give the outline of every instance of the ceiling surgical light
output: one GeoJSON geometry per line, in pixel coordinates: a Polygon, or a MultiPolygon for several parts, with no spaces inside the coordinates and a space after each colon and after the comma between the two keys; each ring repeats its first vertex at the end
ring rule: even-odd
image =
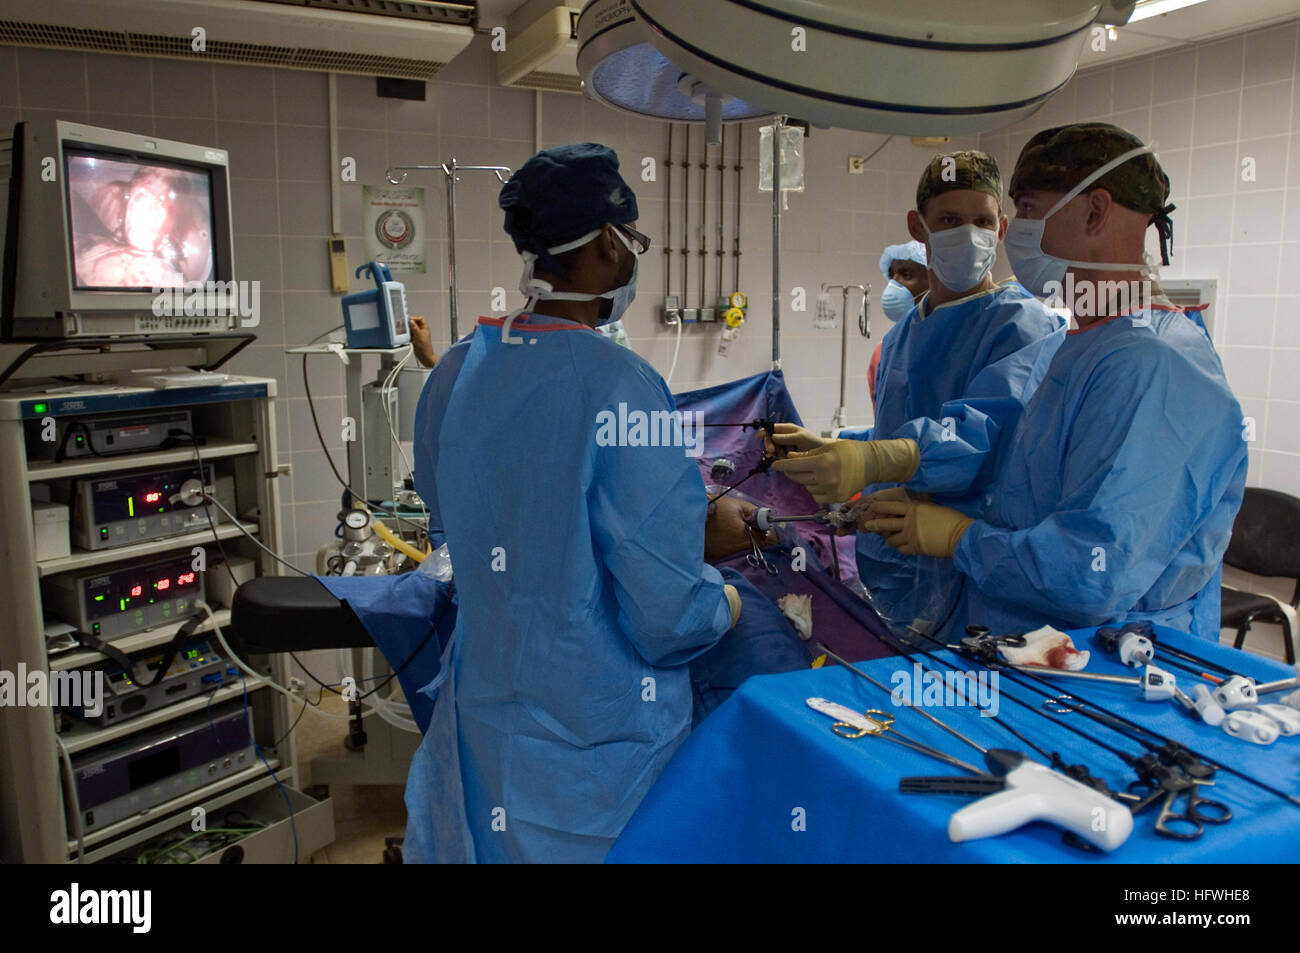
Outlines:
{"type": "Polygon", "coordinates": [[[797,0],[591,0],[579,18],[579,68],[589,96],[642,117],[700,122],[709,103],[722,122],[773,114],[795,115],[821,125],[913,136],[976,134],[1010,124],[1030,115],[1070,79],[1094,23],[1123,25],[1133,10],[1132,0],[797,0]],[[694,95],[685,95],[678,83],[684,75],[694,95]]]}
{"type": "Polygon", "coordinates": [[[1139,0],[1128,22],[1133,23],[1195,5],[1204,2],[1204,0],[1139,0]]]}
{"type": "Polygon", "coordinates": [[[578,21],[578,69],[586,93],[595,100],[616,109],[642,117],[674,122],[707,123],[709,144],[718,144],[722,124],[769,117],[773,110],[750,104],[684,71],[656,50],[628,0],[592,0],[583,10],[578,21]]]}

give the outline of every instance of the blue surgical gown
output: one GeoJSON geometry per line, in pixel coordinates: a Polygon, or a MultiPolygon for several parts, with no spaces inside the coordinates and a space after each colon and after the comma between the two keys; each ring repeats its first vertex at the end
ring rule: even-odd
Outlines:
{"type": "Polygon", "coordinates": [[[955,551],[954,564],[967,578],[953,628],[970,622],[989,626],[994,632],[1026,631],[1047,624],[1067,628],[1146,619],[1211,640],[1218,640],[1221,562],[1243,494],[1248,459],[1241,410],[1226,381],[1220,361],[1202,327],[1176,309],[1157,306],[1071,332],[1030,403],[995,483],[992,503],[984,519],[972,524],[955,551]]]}
{"type": "MultiPolygon", "coordinates": [[[[720,574],[702,561],[707,499],[696,463],[683,446],[605,445],[597,416],[672,411],[673,399],[659,375],[641,357],[577,323],[536,315],[513,325],[523,344],[503,343],[499,320],[483,319],[471,337],[450,349],[427,383],[417,429],[417,485],[446,533],[460,609],[450,655],[451,684],[439,688],[433,724],[413,763],[407,790],[408,837],[417,860],[459,859],[560,862],[600,861],[691,726],[692,698],[687,663],[725,635],[730,619],[720,574]],[[469,851],[461,852],[443,822],[460,816],[468,829],[469,851]]],[[[624,444],[645,442],[629,427],[624,444]]]]}
{"type": "MultiPolygon", "coordinates": [[[[1015,281],[1008,281],[993,289],[938,306],[926,316],[929,295],[885,335],[877,373],[875,422],[871,430],[843,436],[858,439],[912,438],[920,450],[920,467],[906,486],[910,491],[930,493],[935,501],[973,515],[982,511],[1001,442],[1013,429],[1065,337],[1065,322],[1015,281]]],[[[901,555],[876,534],[857,535],[857,558],[860,576],[877,610],[890,621],[903,626],[920,616],[937,622],[952,608],[958,579],[950,561],[901,555]]]]}

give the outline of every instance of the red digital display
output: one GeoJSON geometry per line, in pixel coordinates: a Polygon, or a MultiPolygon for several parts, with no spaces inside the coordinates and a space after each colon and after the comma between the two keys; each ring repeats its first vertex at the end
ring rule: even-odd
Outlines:
{"type": "Polygon", "coordinates": [[[158,590],[167,590],[170,586],[170,578],[164,578],[157,581],[155,585],[158,590]]]}
{"type": "Polygon", "coordinates": [[[177,581],[177,586],[190,584],[194,583],[196,577],[194,572],[191,572],[178,576],[177,581]]]}
{"type": "Polygon", "coordinates": [[[146,503],[157,503],[161,498],[161,493],[156,491],[145,494],[144,499],[146,503]]]}
{"type": "Polygon", "coordinates": [[[142,586],[137,585],[132,587],[130,591],[130,596],[133,598],[138,597],[142,595],[142,586]]]}

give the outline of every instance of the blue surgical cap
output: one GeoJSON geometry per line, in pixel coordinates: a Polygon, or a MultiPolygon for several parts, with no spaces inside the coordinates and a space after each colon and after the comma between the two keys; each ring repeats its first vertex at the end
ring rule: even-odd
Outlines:
{"type": "Polygon", "coordinates": [[[892,263],[897,260],[911,260],[926,268],[927,262],[925,247],[923,243],[914,240],[906,243],[890,245],[886,247],[879,263],[881,273],[885,278],[889,278],[889,269],[892,263]]]}
{"type": "Polygon", "coordinates": [[[500,192],[499,205],[505,212],[504,228],[513,240],[517,250],[534,252],[546,270],[566,277],[546,249],[578,238],[607,224],[625,224],[638,219],[637,198],[618,172],[619,162],[614,150],[596,142],[566,145],[539,152],[516,171],[500,192]]]}

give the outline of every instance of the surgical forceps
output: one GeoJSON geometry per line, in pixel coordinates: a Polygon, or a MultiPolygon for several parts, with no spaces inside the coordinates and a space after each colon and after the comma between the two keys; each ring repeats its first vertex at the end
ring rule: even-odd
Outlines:
{"type": "Polygon", "coordinates": [[[768,560],[762,550],[751,526],[746,525],[746,529],[751,541],[752,552],[746,556],[746,561],[751,567],[764,569],[770,575],[778,575],[778,569],[772,562],[768,560]]]}
{"type": "Polygon", "coordinates": [[[1200,797],[1200,786],[1215,783],[1206,779],[1190,778],[1180,770],[1171,770],[1158,779],[1152,776],[1132,783],[1124,800],[1138,799],[1129,807],[1135,815],[1163,798],[1154,828],[1156,835],[1172,839],[1193,840],[1203,835],[1205,824],[1224,824],[1233,819],[1232,811],[1225,803],[1200,797]],[[1180,813],[1174,809],[1179,798],[1186,796],[1185,808],[1180,813]]]}
{"type": "Polygon", "coordinates": [[[869,736],[892,742],[921,754],[934,758],[975,775],[987,776],[988,772],[898,732],[894,727],[895,717],[891,714],[877,709],[869,709],[860,714],[844,706],[819,698],[807,699],[808,706],[836,720],[830,729],[840,737],[854,740],[869,736]]]}

